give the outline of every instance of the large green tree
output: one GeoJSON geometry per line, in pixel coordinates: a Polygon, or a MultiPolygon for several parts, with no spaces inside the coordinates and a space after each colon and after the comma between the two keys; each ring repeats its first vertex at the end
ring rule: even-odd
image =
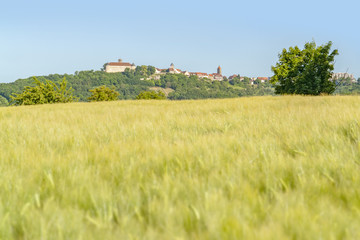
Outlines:
{"type": "Polygon", "coordinates": [[[298,94],[311,95],[330,94],[334,92],[336,86],[334,82],[330,80],[334,66],[334,59],[337,54],[338,56],[338,50],[331,51],[332,43],[331,41],[324,45],[318,46],[313,42],[306,43],[303,50],[296,46],[288,48],[290,50],[283,49],[282,53],[279,56],[279,60],[275,66],[272,66],[272,70],[274,74],[270,81],[275,85],[275,94],[298,94]]]}

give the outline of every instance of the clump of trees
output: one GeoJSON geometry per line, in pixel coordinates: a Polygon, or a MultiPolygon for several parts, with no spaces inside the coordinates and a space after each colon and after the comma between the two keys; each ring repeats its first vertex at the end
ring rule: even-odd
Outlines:
{"type": "Polygon", "coordinates": [[[344,78],[342,79],[337,79],[336,81],[336,85],[337,83],[336,89],[334,92],[334,94],[348,95],[359,95],[360,93],[360,78],[353,82],[353,80],[349,78],[344,78]]]}
{"type": "Polygon", "coordinates": [[[49,80],[47,80],[44,82],[39,81],[36,77],[32,77],[36,86],[26,86],[23,91],[23,92],[19,94],[15,94],[11,96],[12,99],[11,104],[18,105],[33,105],[40,104],[63,103],[67,103],[72,102],[76,99],[73,95],[73,88],[67,88],[67,82],[65,77],[59,85],[59,86],[53,82],[49,80]]]}
{"type": "Polygon", "coordinates": [[[151,91],[144,91],[142,92],[135,98],[139,100],[144,99],[148,100],[149,99],[162,100],[166,99],[166,97],[164,93],[160,91],[159,92],[151,91]]]}
{"type": "Polygon", "coordinates": [[[306,43],[303,50],[296,46],[288,48],[290,50],[283,49],[282,53],[279,56],[279,61],[276,65],[271,67],[274,74],[270,81],[275,85],[275,94],[298,94],[311,95],[330,94],[334,92],[336,87],[335,83],[330,80],[334,66],[334,59],[337,54],[338,56],[338,50],[331,51],[332,43],[331,41],[324,45],[318,46],[313,42],[306,43]]]}
{"type": "Polygon", "coordinates": [[[89,90],[92,94],[88,99],[90,102],[101,101],[113,101],[118,100],[118,98],[120,94],[114,88],[110,88],[105,86],[102,86],[89,90]]]}
{"type": "Polygon", "coordinates": [[[155,73],[156,70],[154,66],[147,66],[143,65],[141,66],[137,66],[134,72],[135,75],[138,76],[150,76],[155,73]]]}

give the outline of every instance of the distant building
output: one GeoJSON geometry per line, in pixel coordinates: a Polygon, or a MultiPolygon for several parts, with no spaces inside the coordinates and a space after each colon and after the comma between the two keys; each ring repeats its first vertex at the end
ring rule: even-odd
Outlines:
{"type": "Polygon", "coordinates": [[[262,83],[263,83],[269,80],[269,78],[267,77],[257,77],[257,80],[262,83]]]}
{"type": "Polygon", "coordinates": [[[167,70],[168,69],[163,69],[155,68],[155,74],[165,75],[167,70]]]}
{"type": "Polygon", "coordinates": [[[222,81],[224,80],[224,77],[222,75],[222,70],[220,66],[218,66],[217,71],[217,73],[210,74],[212,75],[212,76],[211,80],[222,81]]]}
{"type": "Polygon", "coordinates": [[[191,74],[187,71],[183,71],[180,73],[184,74],[184,75],[189,77],[190,75],[191,74]]]}
{"type": "MultiPolygon", "coordinates": [[[[224,78],[221,74],[217,73],[212,74],[213,76],[213,80],[222,81],[224,80],[224,78]]],[[[220,71],[221,73],[221,68],[220,71]]]]}
{"type": "Polygon", "coordinates": [[[194,75],[198,77],[199,78],[209,78],[209,75],[206,73],[197,72],[194,72],[190,73],[190,75],[194,75]]]}
{"type": "Polygon", "coordinates": [[[171,63],[169,70],[168,68],[168,73],[175,74],[180,74],[182,71],[180,69],[176,69],[173,63],[171,63]]]}
{"type": "Polygon", "coordinates": [[[235,74],[229,77],[229,81],[234,79],[235,78],[239,76],[235,74]]]}
{"type": "Polygon", "coordinates": [[[353,82],[356,82],[356,79],[353,74],[343,73],[333,73],[331,79],[332,80],[336,80],[334,81],[341,79],[349,79],[353,82]]]}
{"type": "Polygon", "coordinates": [[[220,75],[222,75],[222,70],[220,66],[218,66],[217,70],[217,74],[220,75]]]}
{"type": "Polygon", "coordinates": [[[126,69],[135,70],[136,67],[135,64],[131,64],[126,62],[124,62],[120,59],[119,58],[118,62],[111,62],[106,64],[105,67],[105,72],[109,73],[124,72],[125,72],[126,69]]]}

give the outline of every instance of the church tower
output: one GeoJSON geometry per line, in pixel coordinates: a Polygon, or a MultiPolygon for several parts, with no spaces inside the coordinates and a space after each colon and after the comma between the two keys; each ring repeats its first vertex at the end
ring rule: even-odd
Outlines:
{"type": "Polygon", "coordinates": [[[222,70],[220,66],[217,68],[217,74],[222,75],[222,70]]]}

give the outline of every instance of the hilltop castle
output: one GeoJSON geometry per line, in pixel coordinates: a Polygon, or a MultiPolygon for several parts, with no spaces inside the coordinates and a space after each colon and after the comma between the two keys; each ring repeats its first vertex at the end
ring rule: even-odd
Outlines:
{"type": "Polygon", "coordinates": [[[357,81],[353,74],[343,73],[333,73],[331,77],[331,80],[335,81],[341,79],[348,79],[352,82],[356,82],[357,81]]]}
{"type": "Polygon", "coordinates": [[[105,72],[109,73],[124,72],[127,68],[131,70],[135,70],[136,67],[134,63],[132,64],[125,62],[122,61],[122,59],[119,59],[118,62],[114,62],[106,63],[105,66],[105,72]]]}

